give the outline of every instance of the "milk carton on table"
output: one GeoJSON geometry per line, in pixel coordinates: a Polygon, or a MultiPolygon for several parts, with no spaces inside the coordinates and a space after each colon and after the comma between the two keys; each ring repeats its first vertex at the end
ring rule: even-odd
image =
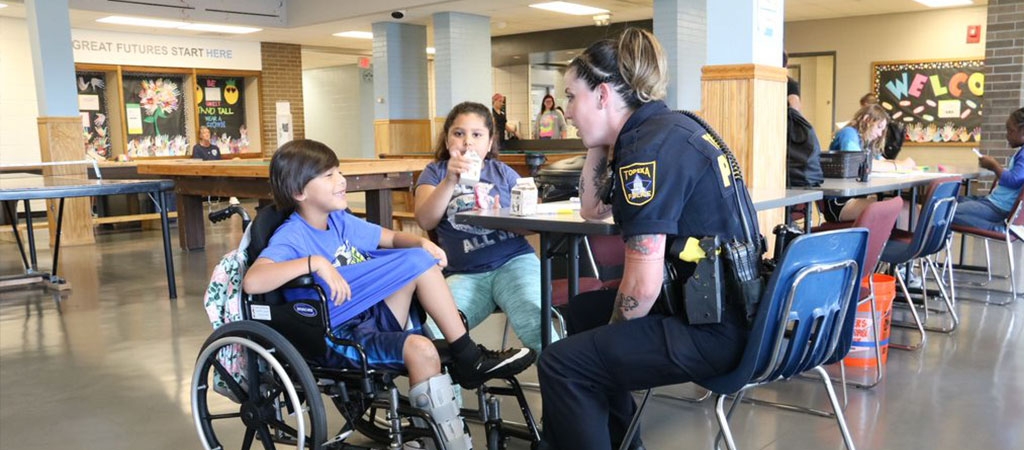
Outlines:
{"type": "Polygon", "coordinates": [[[511,207],[510,211],[512,215],[523,216],[534,215],[537,211],[538,192],[532,176],[531,177],[519,178],[516,183],[511,192],[511,207]]]}

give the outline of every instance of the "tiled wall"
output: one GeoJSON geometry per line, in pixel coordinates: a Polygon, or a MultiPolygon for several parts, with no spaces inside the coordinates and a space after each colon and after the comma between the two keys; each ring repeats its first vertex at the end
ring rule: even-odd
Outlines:
{"type": "Polygon", "coordinates": [[[514,126],[518,124],[520,137],[524,138],[528,137],[530,132],[529,128],[530,120],[529,104],[530,74],[529,65],[522,65],[498,67],[493,68],[493,79],[494,91],[506,95],[506,113],[508,117],[509,124],[514,126]]]}
{"type": "Polygon", "coordinates": [[[364,73],[373,73],[366,69],[362,69],[355,65],[340,66],[305,70],[302,75],[304,94],[306,137],[323,142],[333,149],[340,158],[374,158],[373,123],[373,95],[372,78],[364,78],[364,73]]]}
{"type": "Polygon", "coordinates": [[[276,103],[281,100],[290,102],[294,140],[305,138],[305,126],[303,98],[301,46],[300,45],[263,42],[261,46],[262,62],[262,73],[260,86],[263,147],[262,151],[265,156],[271,156],[278,146],[276,128],[276,103]]]}

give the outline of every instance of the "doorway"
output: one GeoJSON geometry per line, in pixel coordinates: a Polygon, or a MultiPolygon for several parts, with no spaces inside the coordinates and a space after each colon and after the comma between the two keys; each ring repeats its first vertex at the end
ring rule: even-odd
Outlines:
{"type": "Polygon", "coordinates": [[[827,149],[833,135],[837,130],[835,112],[835,94],[836,52],[828,52],[789,54],[788,75],[795,79],[800,86],[802,113],[814,128],[823,149],[827,149]]]}

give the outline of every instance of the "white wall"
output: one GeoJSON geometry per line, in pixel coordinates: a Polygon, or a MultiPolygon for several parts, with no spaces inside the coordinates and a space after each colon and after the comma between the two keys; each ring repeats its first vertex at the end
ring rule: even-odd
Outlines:
{"type": "Polygon", "coordinates": [[[38,115],[33,68],[27,26],[25,20],[0,17],[0,165],[11,164],[38,163],[41,159],[36,119],[38,115]]]}
{"type": "Polygon", "coordinates": [[[305,117],[306,137],[323,142],[333,149],[340,158],[374,158],[373,125],[373,89],[371,80],[364,80],[362,72],[368,72],[355,65],[341,66],[303,70],[303,96],[305,117]]]}
{"type": "MultiPolygon", "coordinates": [[[[786,49],[790,53],[800,53],[836,51],[836,121],[849,120],[859,107],[859,98],[872,89],[872,62],[919,60],[984,58],[985,46],[983,29],[981,44],[966,44],[967,25],[987,24],[987,6],[964,8],[942,9],[927,12],[855,17],[851,18],[793,22],[786,23],[785,34],[786,49]]],[[[976,164],[976,159],[967,147],[946,147],[906,146],[900,156],[911,156],[921,165],[933,165],[939,163],[957,165],[976,164]]]]}
{"type": "Polygon", "coordinates": [[[506,96],[506,112],[509,124],[514,126],[518,125],[520,137],[525,138],[529,137],[529,125],[531,118],[529,109],[530,70],[529,65],[518,65],[512,66],[494,67],[493,72],[493,83],[495,92],[506,96]]]}

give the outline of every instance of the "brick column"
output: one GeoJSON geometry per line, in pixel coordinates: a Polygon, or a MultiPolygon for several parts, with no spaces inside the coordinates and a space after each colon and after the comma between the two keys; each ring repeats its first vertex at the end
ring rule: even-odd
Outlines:
{"type": "MultiPolygon", "coordinates": [[[[992,156],[1005,165],[1014,150],[1007,147],[1005,136],[1005,123],[1011,112],[1024,106],[1024,4],[1017,0],[989,0],[986,36],[984,97],[983,102],[984,114],[982,124],[982,138],[981,145],[984,153],[992,156]]],[[[990,182],[984,182],[980,188],[984,191],[988,191],[990,182]]]]}
{"type": "Polygon", "coordinates": [[[276,117],[276,102],[281,101],[290,101],[294,139],[305,139],[302,73],[301,45],[261,42],[262,70],[259,89],[260,99],[260,111],[262,122],[262,154],[266,157],[271,156],[277,148],[276,117]]]}
{"type": "Polygon", "coordinates": [[[707,60],[707,0],[654,0],[653,31],[665,50],[669,68],[669,82],[666,103],[672,109],[698,110],[701,106],[701,71],[707,60]]]}

